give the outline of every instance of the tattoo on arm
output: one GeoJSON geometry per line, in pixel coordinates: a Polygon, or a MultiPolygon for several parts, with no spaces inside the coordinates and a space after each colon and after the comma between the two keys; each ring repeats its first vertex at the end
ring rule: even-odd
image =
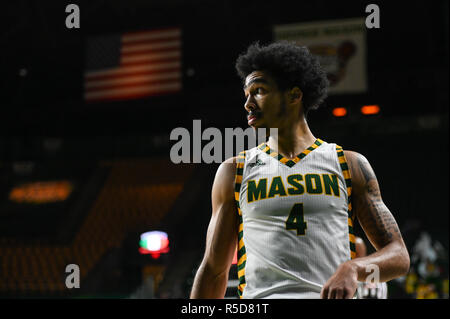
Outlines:
{"type": "Polygon", "coordinates": [[[378,182],[374,172],[366,158],[358,154],[357,159],[359,171],[361,172],[360,176],[361,186],[360,193],[358,197],[359,206],[358,219],[365,230],[373,239],[377,246],[382,246],[392,241],[393,237],[401,237],[400,231],[394,218],[391,213],[382,200],[378,182]]]}
{"type": "Polygon", "coordinates": [[[379,189],[377,180],[375,175],[367,159],[362,156],[358,156],[358,161],[359,167],[364,177],[364,184],[366,185],[368,193],[372,196],[376,197],[378,196],[382,197],[381,196],[379,189]]]}
{"type": "Polygon", "coordinates": [[[368,182],[371,180],[376,178],[372,170],[367,167],[369,164],[367,160],[367,159],[362,156],[358,156],[358,163],[361,170],[364,176],[365,181],[368,182]]]}

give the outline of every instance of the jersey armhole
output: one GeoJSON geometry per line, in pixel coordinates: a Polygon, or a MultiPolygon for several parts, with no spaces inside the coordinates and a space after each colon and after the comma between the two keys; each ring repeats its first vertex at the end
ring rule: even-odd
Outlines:
{"type": "Polygon", "coordinates": [[[241,216],[241,212],[239,203],[240,197],[240,191],[243,178],[243,174],[245,161],[245,151],[241,151],[236,158],[236,162],[235,181],[235,188],[234,186],[235,192],[235,198],[237,209],[239,216],[241,216]]]}
{"type": "Polygon", "coordinates": [[[351,174],[345,154],[341,146],[336,145],[337,156],[342,173],[345,180],[347,190],[348,202],[348,221],[349,233],[350,253],[351,259],[355,259],[356,255],[355,238],[353,226],[354,224],[354,216],[352,208],[352,189],[351,174]]]}
{"type": "Polygon", "coordinates": [[[240,191],[243,178],[244,167],[245,163],[245,151],[241,151],[237,157],[235,180],[235,198],[237,210],[239,221],[238,238],[237,257],[238,261],[237,266],[239,282],[238,285],[237,290],[239,298],[242,299],[243,293],[246,283],[245,278],[245,274],[246,254],[243,236],[243,220],[242,213],[240,207],[240,191]]]}

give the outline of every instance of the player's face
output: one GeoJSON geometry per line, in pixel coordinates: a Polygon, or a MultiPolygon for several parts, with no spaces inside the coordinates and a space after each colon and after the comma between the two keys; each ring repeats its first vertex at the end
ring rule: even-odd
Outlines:
{"type": "Polygon", "coordinates": [[[254,71],[246,77],[244,88],[244,92],[246,100],[244,107],[249,115],[247,117],[249,126],[256,128],[278,128],[282,124],[286,106],[283,94],[278,88],[273,78],[261,71],[254,71]]]}

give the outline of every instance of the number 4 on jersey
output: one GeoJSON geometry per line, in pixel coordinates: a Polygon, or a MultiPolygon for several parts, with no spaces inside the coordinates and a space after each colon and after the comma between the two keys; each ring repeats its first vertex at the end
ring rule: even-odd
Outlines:
{"type": "Polygon", "coordinates": [[[305,231],[307,228],[307,224],[304,220],[303,203],[296,203],[291,210],[287,220],[286,221],[286,229],[289,230],[297,230],[297,235],[305,235],[305,231]]]}

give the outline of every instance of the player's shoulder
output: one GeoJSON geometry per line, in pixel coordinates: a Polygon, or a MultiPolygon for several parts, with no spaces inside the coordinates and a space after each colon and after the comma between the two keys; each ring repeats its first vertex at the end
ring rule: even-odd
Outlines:
{"type": "Polygon", "coordinates": [[[221,166],[230,167],[228,166],[234,167],[232,166],[236,167],[237,163],[241,162],[240,161],[240,156],[235,156],[231,157],[222,162],[220,165],[221,166]]]}
{"type": "Polygon", "coordinates": [[[236,177],[237,167],[239,160],[238,156],[234,156],[227,159],[220,164],[216,172],[213,185],[213,199],[220,200],[234,200],[235,185],[235,181],[236,177]]]}
{"type": "Polygon", "coordinates": [[[234,183],[234,178],[237,173],[239,168],[243,169],[245,161],[246,151],[242,151],[237,155],[229,158],[222,162],[217,170],[216,177],[223,178],[230,180],[231,180],[232,178],[234,183]]]}
{"type": "Polygon", "coordinates": [[[246,156],[246,153],[248,153],[248,150],[247,150],[240,152],[238,155],[231,157],[222,162],[220,166],[231,167],[236,167],[238,163],[243,163],[246,156]]]}
{"type": "Polygon", "coordinates": [[[354,188],[360,186],[364,187],[367,181],[371,179],[377,180],[373,169],[367,158],[362,154],[356,151],[344,150],[345,157],[350,170],[351,177],[354,188]]]}
{"type": "Polygon", "coordinates": [[[216,178],[222,178],[229,179],[234,178],[238,164],[242,162],[242,160],[243,156],[239,155],[228,158],[219,165],[219,166],[216,173],[216,178]]]}
{"type": "Polygon", "coordinates": [[[350,165],[358,165],[358,163],[364,162],[368,162],[367,158],[362,154],[358,152],[352,150],[348,150],[344,149],[343,151],[346,158],[350,165]]]}

